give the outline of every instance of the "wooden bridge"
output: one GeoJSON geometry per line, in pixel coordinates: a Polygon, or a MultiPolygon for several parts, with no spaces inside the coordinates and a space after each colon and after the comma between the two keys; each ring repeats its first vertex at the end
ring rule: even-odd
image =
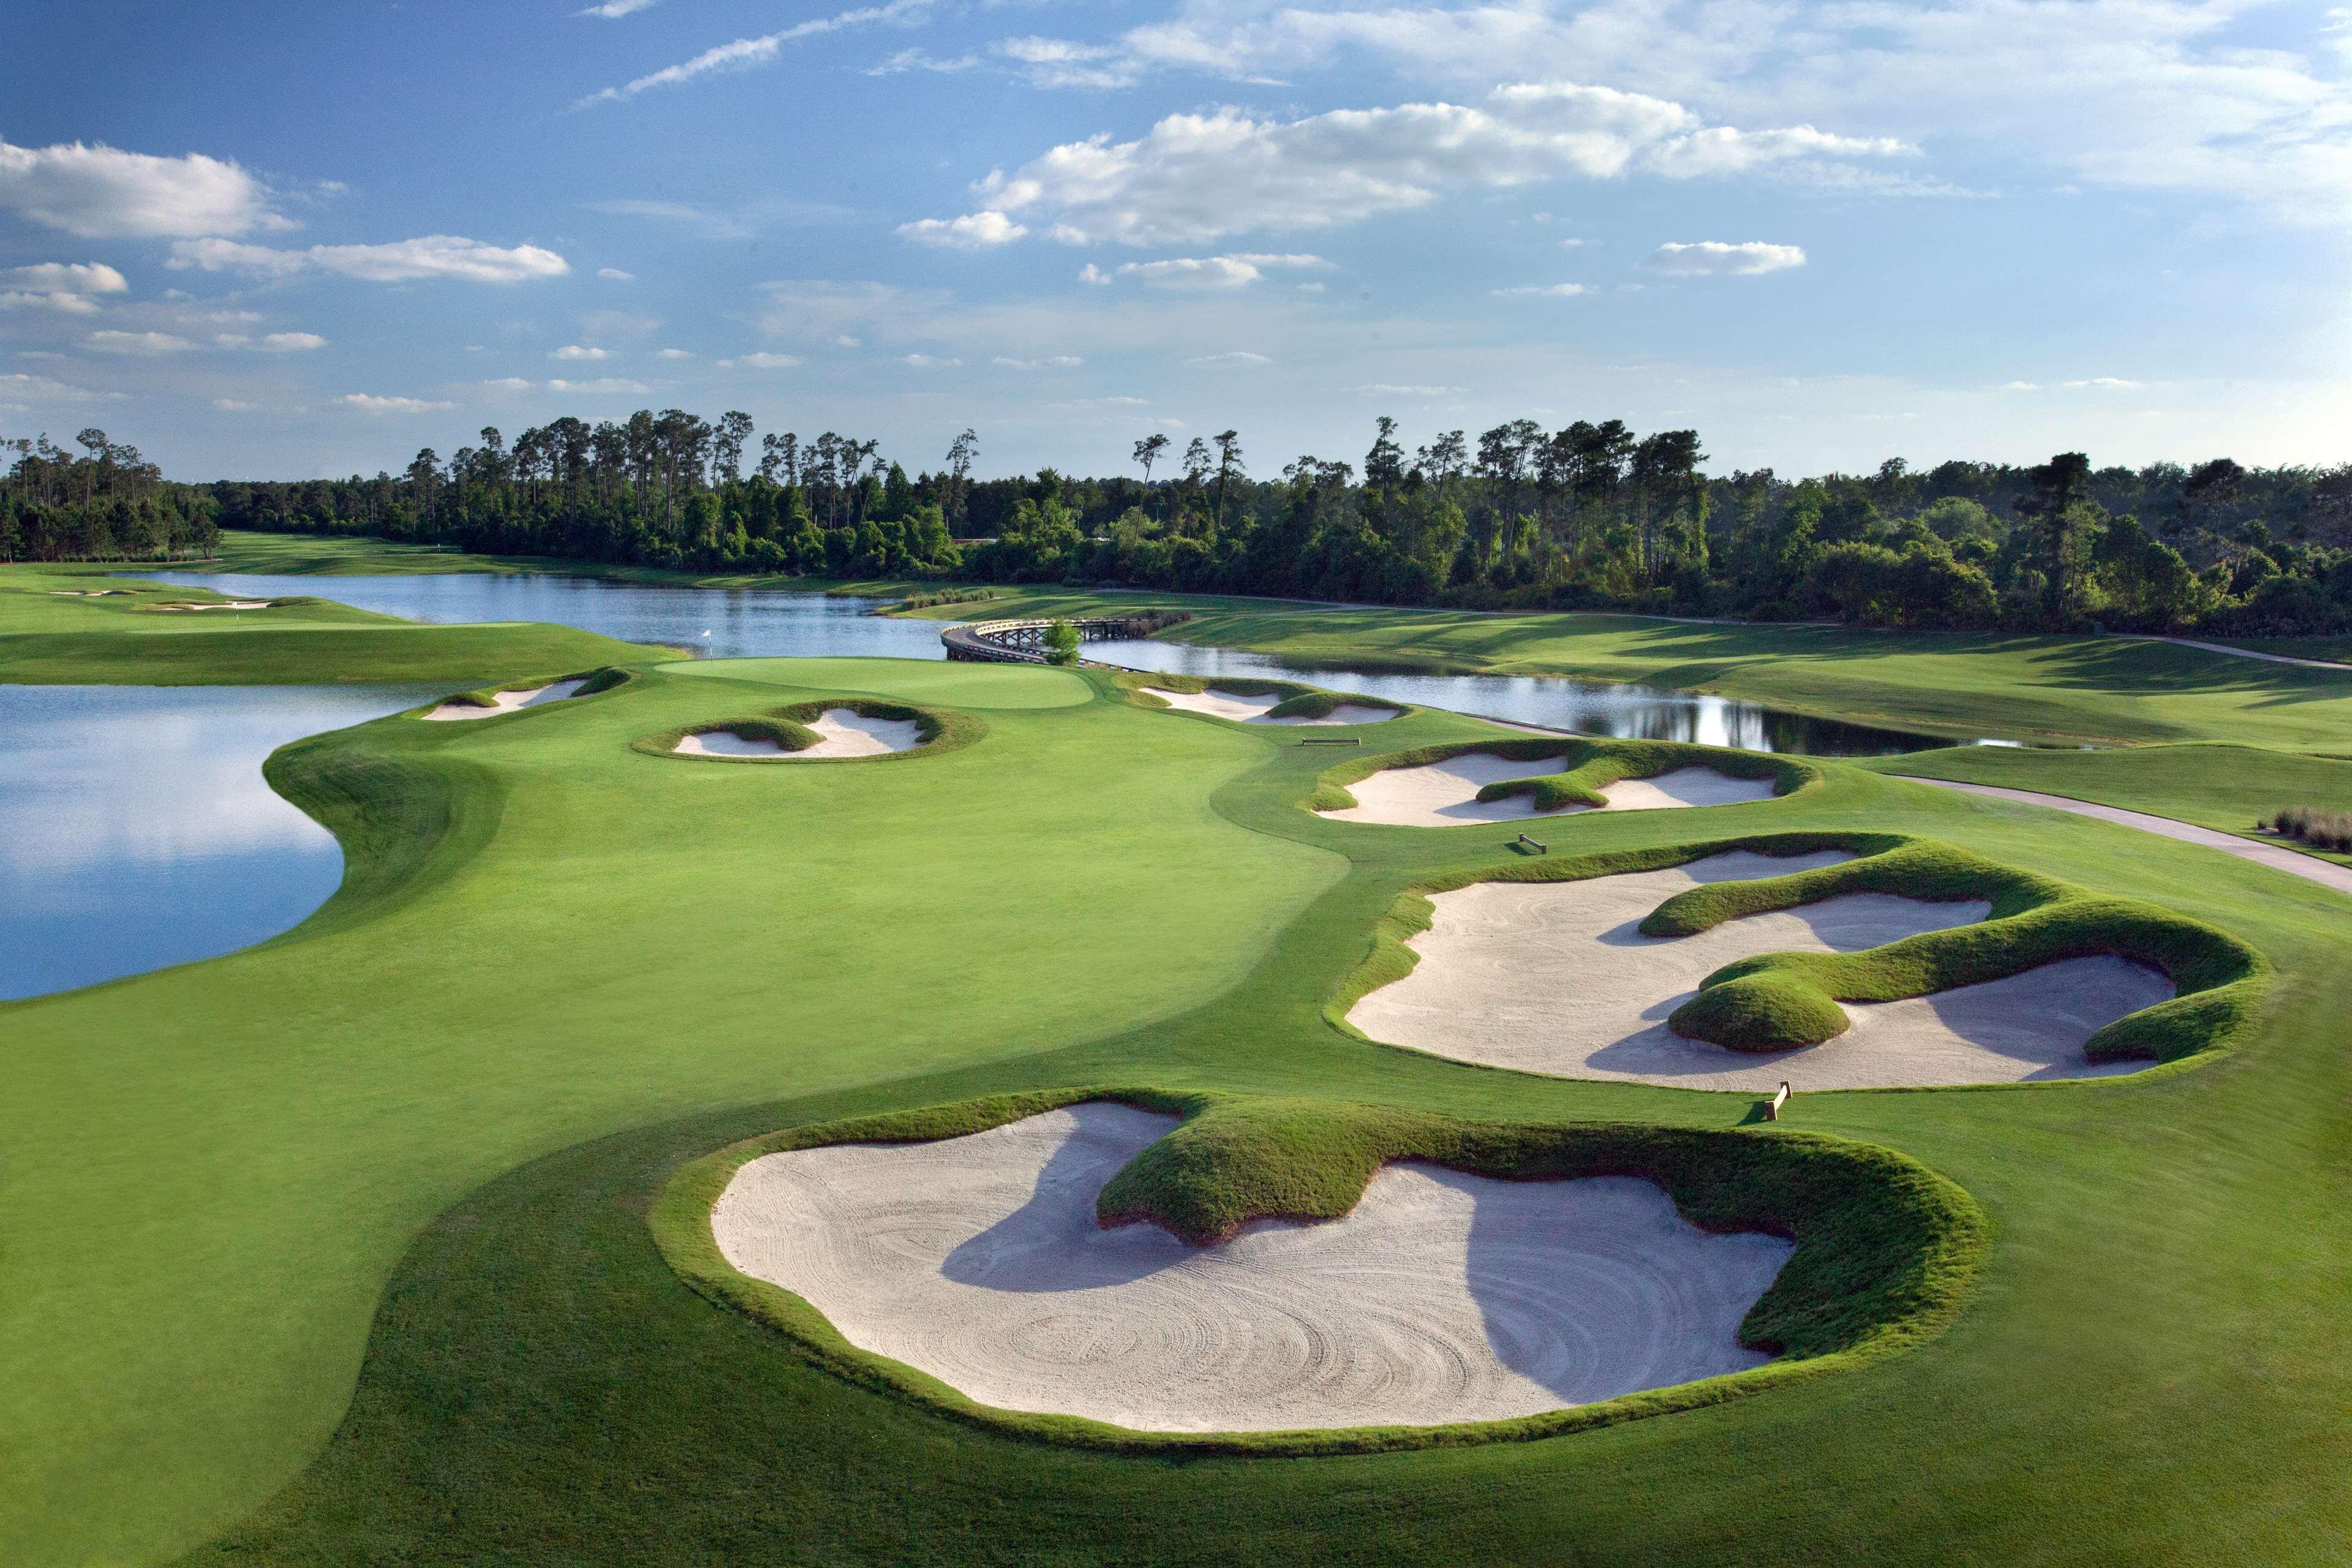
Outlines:
{"type": "MultiPolygon", "coordinates": [[[[1045,647],[1046,632],[1056,623],[1051,619],[1007,619],[946,626],[940,635],[950,660],[1043,663],[1049,662],[1045,647]]],[[[1066,623],[1076,629],[1082,642],[1148,637],[1173,618],[1163,614],[1140,614],[1133,616],[1071,619],[1066,623]]]]}

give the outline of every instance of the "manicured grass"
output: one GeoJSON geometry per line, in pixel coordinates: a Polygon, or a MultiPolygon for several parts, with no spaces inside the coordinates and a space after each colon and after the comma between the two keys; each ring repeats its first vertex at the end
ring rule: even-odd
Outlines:
{"type": "Polygon", "coordinates": [[[1055,593],[1010,599],[992,608],[1004,615],[1086,615],[1155,603],[1194,610],[1194,617],[1159,635],[1161,640],[1245,649],[1300,661],[1432,672],[1570,675],[1710,691],[1798,711],[1916,731],[2058,743],[2129,743],[2210,739],[2301,750],[2337,745],[2352,723],[2352,672],[2270,664],[2179,646],[2124,639],[1986,634],[1894,633],[1809,626],[1753,626],[1689,624],[1602,614],[1502,614],[1300,606],[1177,596],[1055,593]]]}
{"type": "Polygon", "coordinates": [[[1681,742],[1515,738],[1418,747],[1399,752],[1355,757],[1322,773],[1307,805],[1315,811],[1345,810],[1360,804],[1347,788],[1386,770],[1435,763],[1473,751],[1531,763],[1565,761],[1565,770],[1486,784],[1475,798],[1489,802],[1526,793],[1538,812],[1554,812],[1569,806],[1606,807],[1605,786],[1629,779],[1649,778],[1687,767],[1705,767],[1738,778],[1772,780],[1779,796],[1819,780],[1820,773],[1807,763],[1792,758],[1681,742]]]}
{"type": "Polygon", "coordinates": [[[1537,1439],[1716,1404],[1923,1342],[1948,1323],[1982,1262],[1990,1230],[1980,1209],[1956,1185],[1888,1150],[1795,1132],[1737,1132],[1638,1125],[1481,1122],[1384,1106],[1128,1088],[1082,1088],[992,1098],[794,1129],[734,1143],[685,1167],[663,1188],[649,1222],[667,1261],[693,1289],[778,1331],[812,1363],[868,1388],[1025,1437],[1118,1451],[1321,1456],[1537,1439]],[[737,1170],[763,1154],[830,1143],[914,1142],[964,1135],[1086,1100],[1114,1100],[1187,1119],[1113,1175],[1097,1200],[1101,1224],[1160,1223],[1194,1245],[1215,1245],[1255,1217],[1335,1218],[1351,1210],[1381,1164],[1411,1159],[1507,1180],[1562,1180],[1623,1174],[1655,1181],[1691,1223],[1714,1231],[1759,1230],[1794,1240],[1798,1249],[1742,1322],[1740,1342],[1783,1359],[1749,1372],[1523,1417],[1452,1426],[1176,1436],[1139,1433],[1092,1420],[991,1409],[906,1364],[860,1352],[803,1299],[734,1270],[717,1248],[709,1212],[737,1170]]]}
{"type": "Polygon", "coordinates": [[[297,598],[252,611],[172,612],[152,608],[160,602],[218,602],[220,595],[52,569],[0,566],[0,680],[19,683],[216,684],[433,683],[476,687],[647,658],[656,651],[569,627],[526,623],[431,626],[372,614],[321,599],[297,598]],[[96,585],[130,589],[120,596],[67,597],[59,592],[96,585]]]}
{"type": "Polygon", "coordinates": [[[1139,706],[1161,710],[1174,706],[1154,693],[1167,691],[1193,694],[1214,690],[1246,696],[1278,696],[1284,700],[1266,710],[1267,719],[1323,719],[1345,705],[1383,709],[1398,714],[1408,710],[1407,706],[1382,699],[1337,692],[1296,682],[1243,677],[1208,678],[1177,674],[1123,673],[1116,678],[1118,685],[1139,706]]]}
{"type": "Polygon", "coordinates": [[[632,742],[632,748],[645,754],[687,762],[757,764],[765,759],[717,753],[678,753],[676,747],[689,735],[727,732],[743,739],[771,741],[785,752],[800,752],[818,744],[823,737],[809,725],[827,710],[841,708],[870,719],[912,722],[917,726],[918,744],[905,751],[877,755],[807,759],[814,763],[874,763],[908,760],[973,743],[986,734],[986,724],[970,713],[877,700],[870,698],[814,698],[755,715],[676,726],[632,742]]]}
{"type": "MultiPolygon", "coordinates": [[[[1279,731],[1174,721],[1126,702],[1103,673],[861,659],[649,665],[615,690],[477,725],[386,720],[281,751],[271,776],[345,837],[347,889],[305,928],[242,954],[0,1010],[9,1057],[0,1286],[0,1562],[407,1563],[1902,1563],[2333,1562],[2352,1540],[2352,1365],[2336,1347],[2352,1258],[2352,1038],[2339,984],[2352,952],[2342,899],[2252,865],[2098,822],[2002,809],[1837,763],[1792,795],[1704,813],[1706,834],[1930,839],[2102,899],[2153,904],[2248,942],[2275,976],[2231,1051],[2188,1068],[2078,1084],[1804,1095],[1789,1131],[1935,1173],[1981,1206],[1993,1240],[1980,1276],[1942,1332],[1891,1354],[1708,1406],[1528,1442],[1324,1457],[1158,1457],[1042,1442],[858,1385],[682,1285],[652,1243],[646,1215],[677,1172],[734,1141],[908,1108],[1108,1084],[1368,1106],[1409,1117],[1723,1133],[1752,1113],[1750,1098],[1538,1078],[1369,1047],[1327,1019],[1402,893],[1546,863],[1512,855],[1515,824],[1428,832],[1321,821],[1298,808],[1329,758],[1279,731]],[[882,769],[687,769],[629,750],[638,735],[828,696],[859,695],[980,714],[979,742],[882,769]]],[[[1552,854],[1635,866],[1688,854],[1689,813],[1601,811],[1552,825],[1552,854]]],[[[1381,728],[1402,750],[1507,736],[1422,709],[1381,728]]]]}
{"type": "MultiPolygon", "coordinates": [[[[2039,752],[1993,748],[1952,749],[1871,760],[1858,764],[1883,773],[1958,780],[2053,794],[2170,817],[2268,842],[2286,842],[2254,833],[2255,826],[2284,805],[2310,805],[2335,811],[2352,811],[2352,760],[2224,745],[2171,745],[2095,752],[2039,752]]],[[[2346,856],[2322,855],[2344,864],[2346,856]]]]}

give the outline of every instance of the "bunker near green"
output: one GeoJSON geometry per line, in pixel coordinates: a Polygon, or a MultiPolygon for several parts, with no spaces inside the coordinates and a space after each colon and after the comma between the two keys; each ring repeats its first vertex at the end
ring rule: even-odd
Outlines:
{"type": "MultiPolygon", "coordinates": [[[[1357,805],[1319,813],[1335,820],[1414,826],[1451,826],[1569,815],[1594,808],[1577,803],[1545,810],[1536,794],[1526,791],[1482,800],[1481,794],[1491,785],[1569,773],[1576,763],[1570,758],[1524,760],[1473,751],[1429,763],[1384,769],[1346,786],[1357,805]]],[[[1737,778],[1709,767],[1693,764],[1647,778],[1626,778],[1599,787],[1610,809],[1623,811],[1711,806],[1771,799],[1776,786],[1771,778],[1737,778]]]]}
{"type": "Polygon", "coordinates": [[[1347,1020],[1372,1039],[1463,1061],[1556,1076],[1768,1094],[1785,1079],[1796,1090],[1952,1085],[2105,1076],[2139,1070],[2146,1061],[2091,1061],[2084,1047],[2102,1027],[2173,996],[2173,982],[2147,965],[2105,954],[2068,958],[1986,982],[1892,1001],[1845,1004],[1848,1026],[1832,1039],[1782,1052],[1738,1051],[1676,1033],[1668,1018],[1724,965],[1773,952],[1853,953],[1985,920],[1991,905],[1980,899],[1931,900],[1867,891],[1731,920],[1687,936],[1648,937],[1643,920],[1674,894],[1706,884],[1790,875],[1851,860],[1837,850],[1783,858],[1737,850],[1662,870],[1555,882],[1482,881],[1432,896],[1432,925],[1407,943],[1419,960],[1410,973],[1361,997],[1347,1020]]]}
{"type": "Polygon", "coordinates": [[[986,1406],[1076,1416],[1152,1433],[1255,1432],[1476,1422],[1532,1415],[1748,1369],[1772,1358],[1739,1342],[1738,1327],[1793,1251],[1790,1241],[1749,1230],[1711,1235],[1685,1219],[1658,1185],[1634,1177],[1510,1182],[1412,1162],[1384,1165],[1341,1218],[1253,1220],[1223,1240],[1199,1247],[1149,1221],[1104,1227],[1096,1205],[1106,1181],[1178,1125],[1176,1118],[1092,1100],[935,1142],[832,1144],[761,1155],[738,1169],[711,1210],[710,1233],[733,1268],[800,1295],[859,1349],[910,1365],[986,1406]]]}

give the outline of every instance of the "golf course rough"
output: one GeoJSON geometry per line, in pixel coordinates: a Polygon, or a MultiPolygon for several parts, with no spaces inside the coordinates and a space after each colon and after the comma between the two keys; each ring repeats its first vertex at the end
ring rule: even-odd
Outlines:
{"type": "MultiPolygon", "coordinates": [[[[1721,1401],[1918,1343],[1947,1323],[1980,1263],[1990,1226],[1964,1191],[1893,1152],[1810,1134],[1576,1123],[1491,1123],[1349,1102],[1134,1088],[1081,1088],[986,1099],[795,1129],[730,1145],[682,1167],[658,1194],[648,1219],[665,1259],[691,1288],[780,1331],[787,1347],[854,1383],[1028,1436],[1122,1449],[1190,1449],[1268,1455],[1355,1452],[1539,1437],[1721,1401]],[[1633,1347],[1694,1326],[1608,1322],[1607,1304],[1528,1301],[1482,1319],[1512,1357],[1548,1366],[1554,1386],[1476,1367],[1496,1352],[1467,1343],[1428,1360],[1454,1363],[1426,1389],[1348,1389],[1349,1343],[1323,1346],[1345,1392],[1300,1394],[1298,1360],[1276,1350],[1257,1370],[1216,1345],[1214,1290],[1198,1291],[1161,1327],[1117,1317],[1092,1331],[1068,1379],[1101,1400],[1188,1428],[1150,1430],[1082,1415],[991,1405],[912,1360],[987,1389],[1054,1380],[1033,1352],[1021,1383],[971,1357],[1063,1335],[1101,1310],[1087,1293],[1172,1271],[1315,1309],[1324,1332],[1378,1334],[1328,1297],[1367,1294],[1310,1267],[1286,1289],[1259,1270],[1288,1243],[1344,1254],[1359,1211],[1364,1230],[1398,1233],[1463,1225],[1484,1183],[1511,1183],[1501,1229],[1525,1246],[1552,1184],[1564,1217],[1623,1227],[1579,1261],[1587,1284],[1614,1270],[1704,1271],[1701,1231],[1728,1242],[1717,1280],[1679,1282],[1700,1301],[1755,1287],[1731,1344],[1633,1347]],[[750,1271],[820,1279],[845,1257],[852,1276],[871,1240],[879,1253],[944,1251],[940,1270],[1035,1300],[996,1303],[994,1336],[930,1305],[928,1324],[877,1332],[871,1303],[816,1284],[866,1333],[909,1350],[908,1361],[864,1349],[805,1297],[750,1271]],[[1074,1184],[1091,1192],[1095,1226],[1146,1226],[1166,1237],[1086,1247],[1067,1220],[1074,1184]],[[1249,1429],[1254,1379],[1262,1412],[1379,1410],[1385,1420],[1249,1429]],[[1561,1331],[1568,1363],[1607,1353],[1612,1336],[1631,1365],[1580,1369],[1592,1402],[1574,1404],[1580,1376],[1545,1360],[1544,1329],[1561,1331]],[[931,1158],[860,1208],[858,1186],[889,1167],[886,1145],[925,1144],[931,1158]],[[990,1157],[1011,1157],[1013,1180],[961,1215],[957,1194],[990,1157]],[[1666,1386],[1612,1389],[1663,1364],[1697,1376],[1666,1386]],[[1515,1414],[1461,1420],[1499,1402],[1495,1383],[1509,1384],[1515,1414]],[[1122,1387],[1123,1376],[1157,1370],[1161,1387],[1122,1387]],[[794,1205],[843,1210],[813,1227],[794,1205]],[[1024,1257],[1061,1225],[1051,1258],[1024,1257]],[[1664,1193],[1675,1215],[1650,1208],[1644,1188],[1664,1193]],[[1204,1373],[1221,1391],[1176,1386],[1204,1373]]],[[[1413,1296],[1461,1290],[1459,1246],[1444,1264],[1385,1258],[1393,1316],[1423,1331],[1443,1313],[1413,1296]]],[[[1614,1292],[1670,1302],[1678,1282],[1625,1277],[1614,1292]]],[[[1485,1283],[1524,1297],[1538,1286],[1496,1268],[1485,1283]]],[[[898,1284],[941,1290],[898,1258],[898,1284]]]]}
{"type": "Polygon", "coordinates": [[[1604,807],[1630,810],[1736,805],[1789,795],[1818,779],[1818,769],[1794,758],[1683,742],[1563,738],[1490,741],[1432,745],[1379,756],[1353,758],[1321,773],[1307,808],[1330,819],[1395,826],[1442,826],[1504,821],[1604,807]]]}
{"type": "Polygon", "coordinates": [[[746,717],[678,726],[632,742],[632,749],[651,755],[688,761],[755,764],[781,761],[838,763],[883,762],[935,754],[968,746],[986,733],[986,724],[976,716],[961,710],[847,696],[797,702],[746,717]]]}
{"type": "Polygon", "coordinates": [[[1892,834],[1772,834],[1578,858],[1525,859],[1428,880],[1399,895],[1374,931],[1370,954],[1326,1013],[1349,1032],[1442,1056],[1532,1071],[1691,1087],[1768,1091],[1781,1075],[1803,1089],[1908,1088],[2095,1076],[2196,1058],[2226,1047],[2253,1019],[2270,973],[2256,952],[2219,930],[2147,903],[2107,898],[1944,844],[1892,834]],[[1695,976],[1676,942],[1710,934],[1731,941],[1800,942],[1811,951],[1751,952],[1695,976]],[[1484,895],[1439,932],[1435,900],[1483,889],[1484,895]],[[1851,1016],[1839,1004],[1857,1005],[1866,1024],[1835,1051],[1786,1056],[1846,1034],[1851,1016]],[[1581,883],[1572,897],[1510,897],[1512,885],[1581,883]],[[1654,1014],[1679,984],[1697,988],[1660,1026],[1654,1014]],[[1418,972],[1433,934],[1444,976],[1418,972]],[[1617,970],[1635,974],[1633,991],[1617,995],[1617,970]],[[1528,963],[1529,940],[1556,965],[1528,963]]]}

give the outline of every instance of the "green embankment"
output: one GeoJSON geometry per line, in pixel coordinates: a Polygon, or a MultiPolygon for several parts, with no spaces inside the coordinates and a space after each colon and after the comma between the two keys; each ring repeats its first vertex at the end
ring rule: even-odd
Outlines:
{"type": "Polygon", "coordinates": [[[164,685],[355,683],[481,685],[646,658],[656,651],[575,629],[533,623],[442,626],[406,622],[310,596],[278,600],[263,610],[170,610],[158,605],[229,602],[212,593],[56,569],[0,566],[0,682],[49,684],[101,683],[164,685]],[[77,596],[90,589],[121,590],[96,597],[77,596]]]}

